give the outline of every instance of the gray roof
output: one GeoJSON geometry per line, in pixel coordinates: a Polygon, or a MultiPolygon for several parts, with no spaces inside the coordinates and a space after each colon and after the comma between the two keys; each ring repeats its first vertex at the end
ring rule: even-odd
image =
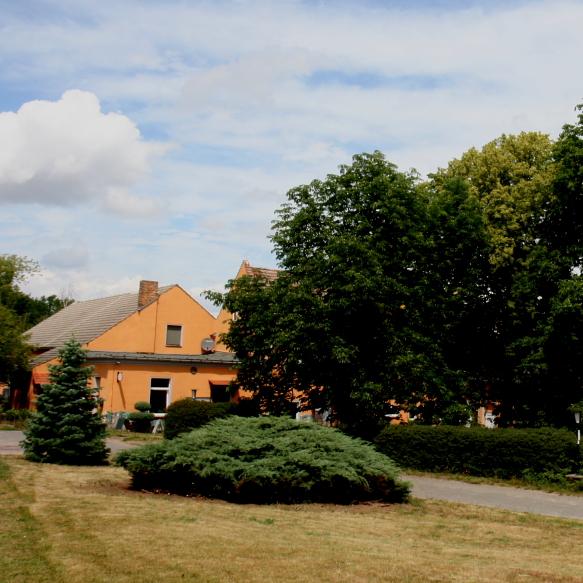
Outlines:
{"type": "Polygon", "coordinates": [[[140,364],[145,362],[152,363],[169,363],[189,365],[198,364],[236,365],[238,362],[234,354],[227,352],[216,352],[205,354],[173,354],[130,352],[94,351],[89,350],[87,353],[87,360],[93,362],[114,362],[135,363],[140,364]]]}
{"type": "MultiPolygon", "coordinates": [[[[104,298],[75,302],[30,329],[26,334],[28,342],[35,347],[49,350],[33,360],[35,366],[54,358],[65,342],[73,337],[81,344],[85,344],[96,338],[138,310],[138,293],[126,293],[104,298]]],[[[165,286],[158,289],[159,295],[175,286],[165,286]]]]}

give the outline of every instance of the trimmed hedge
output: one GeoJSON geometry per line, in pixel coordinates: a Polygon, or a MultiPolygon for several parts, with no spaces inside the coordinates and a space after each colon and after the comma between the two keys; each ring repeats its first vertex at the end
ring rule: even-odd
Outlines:
{"type": "Polygon", "coordinates": [[[403,425],[386,427],[376,439],[377,448],[404,467],[426,471],[460,473],[472,475],[504,478],[521,477],[525,474],[541,474],[549,472],[564,473],[577,471],[581,462],[581,454],[574,435],[569,431],[549,428],[531,429],[493,429],[444,426],[403,425]]]}
{"type": "Polygon", "coordinates": [[[235,413],[237,409],[236,403],[213,403],[205,401],[199,401],[189,398],[185,398],[176,401],[167,407],[164,425],[164,437],[167,439],[172,439],[182,433],[191,431],[208,423],[214,419],[223,417],[235,413]]]}
{"type": "Polygon", "coordinates": [[[140,433],[149,433],[152,429],[152,423],[155,418],[154,414],[143,411],[139,411],[137,412],[133,412],[128,414],[125,420],[126,428],[130,431],[140,433]]]}
{"type": "Polygon", "coordinates": [[[177,493],[184,495],[199,495],[239,502],[260,503],[277,503],[325,502],[348,503],[363,500],[381,500],[399,502],[407,500],[409,485],[398,480],[396,467],[391,460],[364,441],[350,437],[337,430],[286,418],[265,417],[249,418],[232,416],[213,421],[205,426],[172,440],[120,452],[115,461],[131,473],[133,488],[177,493]]]}
{"type": "Polygon", "coordinates": [[[17,422],[25,422],[34,416],[34,412],[27,409],[8,409],[4,411],[0,411],[0,421],[17,422]]]}

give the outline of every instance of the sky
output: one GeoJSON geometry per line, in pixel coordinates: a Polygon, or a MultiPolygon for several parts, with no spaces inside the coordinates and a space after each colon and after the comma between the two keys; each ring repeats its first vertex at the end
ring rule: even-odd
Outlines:
{"type": "Polygon", "coordinates": [[[243,258],[260,267],[276,267],[269,236],[275,210],[283,204],[289,189],[335,172],[355,154],[380,150],[403,170],[416,169],[425,176],[473,146],[480,147],[503,133],[542,131],[556,138],[563,124],[575,121],[574,106],[583,100],[583,0],[500,1],[422,0],[306,1],[85,0],[0,0],[0,253],[24,255],[37,261],[42,269],[23,286],[32,296],[55,294],[80,300],[137,290],[140,279],[179,284],[196,297],[205,289],[219,289],[235,275],[243,258]]]}

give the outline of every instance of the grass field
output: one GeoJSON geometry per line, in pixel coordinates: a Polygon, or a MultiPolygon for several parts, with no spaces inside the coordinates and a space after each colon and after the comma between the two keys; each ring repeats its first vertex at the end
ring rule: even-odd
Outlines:
{"type": "Polygon", "coordinates": [[[444,503],[427,502],[391,506],[375,504],[352,506],[313,505],[297,506],[239,506],[222,502],[128,491],[128,477],[121,468],[81,468],[31,464],[19,458],[0,457],[0,581],[8,583],[142,583],[198,581],[203,582],[316,582],[535,581],[556,582],[583,581],[583,523],[444,503]]]}

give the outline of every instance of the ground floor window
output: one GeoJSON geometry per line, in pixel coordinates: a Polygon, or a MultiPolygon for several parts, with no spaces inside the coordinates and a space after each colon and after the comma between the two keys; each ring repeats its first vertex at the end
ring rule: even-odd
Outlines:
{"type": "Polygon", "coordinates": [[[214,403],[218,403],[227,402],[231,401],[231,395],[230,390],[228,384],[216,384],[210,383],[211,397],[211,401],[214,403]]]}
{"type": "Polygon", "coordinates": [[[152,378],[150,386],[150,397],[151,413],[160,413],[165,412],[167,405],[168,407],[170,396],[170,378],[152,378]]]}

